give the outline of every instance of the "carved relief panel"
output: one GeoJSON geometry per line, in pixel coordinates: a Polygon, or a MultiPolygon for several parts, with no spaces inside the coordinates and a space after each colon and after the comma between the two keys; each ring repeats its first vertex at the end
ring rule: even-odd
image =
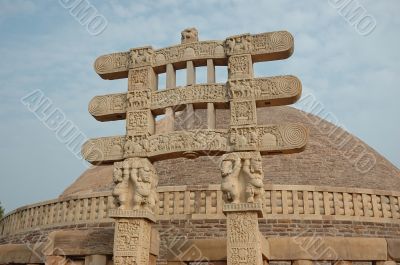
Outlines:
{"type": "Polygon", "coordinates": [[[128,91],[126,103],[127,109],[128,110],[137,110],[146,109],[150,108],[151,92],[149,90],[141,89],[136,89],[129,92],[128,91]]]}
{"type": "Polygon", "coordinates": [[[153,134],[154,132],[154,118],[150,110],[146,109],[144,110],[128,111],[126,115],[126,127],[127,135],[131,136],[136,135],[146,135],[153,134]]]}
{"type": "Polygon", "coordinates": [[[145,220],[141,219],[133,219],[123,218],[116,221],[114,241],[114,264],[119,265],[148,265],[149,263],[150,240],[151,230],[151,224],[145,220]]]}
{"type": "Polygon", "coordinates": [[[232,36],[226,39],[225,44],[226,50],[226,54],[229,55],[247,53],[251,53],[253,49],[252,38],[253,37],[249,34],[244,34],[240,35],[232,36]]]}
{"type": "Polygon", "coordinates": [[[239,79],[252,78],[253,74],[252,59],[250,54],[246,54],[242,55],[234,55],[229,57],[228,62],[228,79],[232,80],[235,79],[239,79]]]}
{"type": "Polygon", "coordinates": [[[249,100],[251,101],[231,101],[230,106],[231,114],[231,118],[230,122],[231,126],[246,125],[256,125],[257,123],[256,112],[256,105],[254,100],[249,100]]]}
{"type": "Polygon", "coordinates": [[[154,52],[151,46],[145,46],[147,47],[143,47],[131,49],[129,54],[130,56],[130,68],[143,66],[146,65],[151,65],[153,61],[154,56],[154,52]]]}
{"type": "Polygon", "coordinates": [[[154,91],[156,88],[156,76],[154,71],[152,67],[150,66],[143,66],[145,67],[141,67],[129,70],[128,81],[128,89],[129,91],[138,90],[146,90],[146,89],[154,91]]]}
{"type": "Polygon", "coordinates": [[[227,214],[227,257],[229,265],[245,265],[249,264],[256,265],[262,265],[262,259],[261,244],[257,213],[253,212],[232,212],[227,214]]]}

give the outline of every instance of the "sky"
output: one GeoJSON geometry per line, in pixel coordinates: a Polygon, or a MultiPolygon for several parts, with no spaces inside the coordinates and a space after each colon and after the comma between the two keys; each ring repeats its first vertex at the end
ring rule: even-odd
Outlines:
{"type": "Polygon", "coordinates": [[[384,156],[396,166],[400,168],[400,122],[399,118],[400,78],[400,18],[398,14],[400,4],[398,0],[375,1],[369,0],[306,0],[302,1],[220,0],[190,1],[186,0],[152,1],[37,0],[0,0],[0,129],[0,201],[7,211],[31,203],[55,198],[79,176],[88,166],[59,138],[57,134],[41,115],[32,111],[24,102],[33,92],[50,102],[49,108],[58,110],[84,135],[90,138],[124,134],[124,123],[120,121],[103,123],[97,122],[87,111],[88,103],[93,96],[127,91],[127,80],[103,80],[93,71],[93,63],[98,56],[146,45],[160,48],[179,43],[181,31],[185,28],[194,27],[198,28],[200,40],[223,39],[229,36],[247,32],[255,33],[285,30],[291,32],[295,39],[295,53],[287,60],[260,63],[255,66],[255,75],[266,76],[289,74],[297,76],[303,83],[303,94],[311,94],[327,113],[331,113],[344,128],[364,141],[384,156]],[[80,21],[77,5],[90,7],[94,16],[80,21]],[[347,14],[349,10],[361,11],[347,14]]]}

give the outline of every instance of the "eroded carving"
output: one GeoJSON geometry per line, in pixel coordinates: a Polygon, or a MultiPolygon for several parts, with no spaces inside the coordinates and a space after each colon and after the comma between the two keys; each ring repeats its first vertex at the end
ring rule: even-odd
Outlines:
{"type": "Polygon", "coordinates": [[[181,43],[183,44],[187,43],[196,42],[198,41],[198,32],[196,28],[186,28],[188,29],[184,29],[181,33],[181,43]]]}
{"type": "Polygon", "coordinates": [[[263,174],[261,160],[261,156],[259,152],[236,152],[223,155],[221,165],[222,183],[221,188],[225,195],[226,202],[233,203],[253,203],[255,202],[262,203],[262,197],[264,193],[263,184],[263,174]]]}

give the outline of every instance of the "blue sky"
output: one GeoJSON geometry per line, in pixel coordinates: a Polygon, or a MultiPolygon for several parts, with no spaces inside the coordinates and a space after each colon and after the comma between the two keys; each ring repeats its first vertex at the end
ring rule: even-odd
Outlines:
{"type": "Polygon", "coordinates": [[[345,128],[366,142],[400,168],[400,127],[398,106],[400,75],[400,34],[399,0],[380,1],[352,0],[351,5],[360,5],[365,11],[364,15],[376,22],[375,30],[366,35],[360,34],[360,27],[352,25],[341,13],[337,6],[345,0],[286,1],[235,0],[229,1],[208,0],[202,1],[173,0],[169,1],[88,1],[107,22],[107,26],[103,32],[94,36],[62,5],[83,0],[38,1],[20,0],[0,0],[0,103],[2,110],[0,114],[0,161],[1,169],[0,200],[8,211],[23,205],[56,197],[82,173],[86,166],[72,154],[42,122],[21,103],[21,98],[38,88],[88,137],[106,136],[123,134],[125,125],[121,122],[99,123],[90,116],[87,110],[88,101],[95,95],[126,91],[126,80],[104,81],[96,75],[92,66],[97,56],[138,46],[151,45],[157,48],[179,43],[181,30],[188,27],[198,27],[200,40],[224,39],[228,36],[246,32],[255,33],[282,30],[289,30],[295,36],[295,53],[289,60],[256,64],[256,74],[266,76],[289,74],[297,75],[302,81],[305,93],[311,93],[323,105],[325,110],[334,114],[345,128]]]}

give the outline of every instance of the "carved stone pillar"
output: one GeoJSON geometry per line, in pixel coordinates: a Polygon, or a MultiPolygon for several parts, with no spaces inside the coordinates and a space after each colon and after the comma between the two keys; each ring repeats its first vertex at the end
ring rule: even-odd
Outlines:
{"type": "Polygon", "coordinates": [[[263,239],[261,233],[259,232],[258,217],[262,215],[262,208],[260,204],[254,203],[241,203],[237,204],[225,204],[223,210],[227,217],[227,265],[239,265],[246,264],[263,265],[263,239]]]}
{"type": "Polygon", "coordinates": [[[157,195],[156,188],[158,184],[158,177],[154,167],[148,159],[135,157],[127,159],[122,162],[118,162],[114,163],[114,172],[113,177],[116,184],[113,194],[118,203],[118,208],[109,210],[109,216],[115,219],[114,250],[114,265],[148,265],[150,261],[150,247],[152,231],[151,226],[156,220],[153,213],[158,200],[157,195]]]}
{"type": "Polygon", "coordinates": [[[115,210],[110,212],[110,216],[116,220],[115,227],[113,257],[114,265],[149,265],[150,261],[151,228],[156,219],[147,211],[133,210],[115,210]]]}
{"type": "Polygon", "coordinates": [[[259,230],[258,221],[258,217],[263,217],[262,197],[264,193],[263,180],[263,174],[261,166],[261,157],[259,152],[238,152],[226,154],[222,158],[221,168],[222,176],[222,181],[221,188],[224,193],[225,204],[223,208],[224,213],[227,217],[227,265],[252,264],[259,265],[263,264],[263,256],[268,259],[268,243],[263,237],[259,230]]]}

